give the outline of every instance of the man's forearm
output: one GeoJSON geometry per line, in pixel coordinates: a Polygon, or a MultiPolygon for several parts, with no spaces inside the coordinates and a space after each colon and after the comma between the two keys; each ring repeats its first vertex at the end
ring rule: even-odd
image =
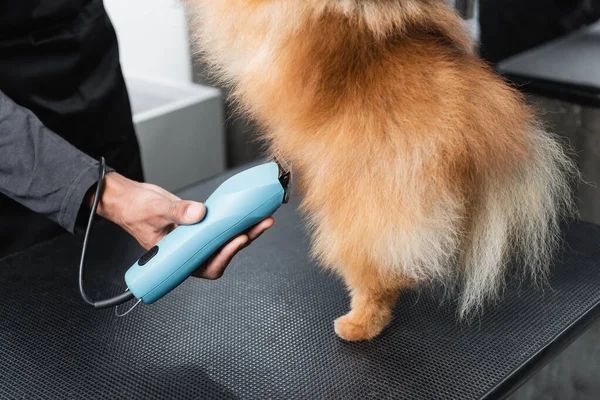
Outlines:
{"type": "Polygon", "coordinates": [[[98,162],[73,146],[56,134],[45,127],[33,113],[15,103],[0,91],[0,192],[36,212],[45,215],[69,231],[73,231],[77,216],[86,195],[98,178],[98,162]]]}

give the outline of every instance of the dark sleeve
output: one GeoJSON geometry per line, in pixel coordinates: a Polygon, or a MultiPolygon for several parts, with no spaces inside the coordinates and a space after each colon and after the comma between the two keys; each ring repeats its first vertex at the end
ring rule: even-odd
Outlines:
{"type": "Polygon", "coordinates": [[[85,194],[97,182],[99,162],[76,148],[56,134],[45,127],[37,117],[29,110],[16,104],[0,90],[0,192],[35,212],[45,215],[70,232],[74,231],[75,225],[85,194]]]}

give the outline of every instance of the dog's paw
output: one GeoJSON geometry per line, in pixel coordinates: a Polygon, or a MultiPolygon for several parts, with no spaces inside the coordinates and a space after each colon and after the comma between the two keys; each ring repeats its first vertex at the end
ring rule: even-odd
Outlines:
{"type": "Polygon", "coordinates": [[[334,321],[334,329],[337,335],[342,339],[348,341],[360,341],[373,339],[380,334],[387,324],[387,321],[379,323],[375,321],[364,319],[360,319],[350,314],[348,314],[339,318],[334,321]]]}

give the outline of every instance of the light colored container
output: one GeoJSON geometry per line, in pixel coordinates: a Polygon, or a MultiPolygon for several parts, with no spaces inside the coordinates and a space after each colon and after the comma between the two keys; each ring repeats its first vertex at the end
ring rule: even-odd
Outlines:
{"type": "Polygon", "coordinates": [[[173,192],[194,183],[225,171],[226,166],[225,139],[223,120],[223,104],[220,90],[192,83],[162,82],[130,77],[125,77],[131,102],[135,127],[140,145],[142,162],[146,181],[155,184],[173,192]]]}

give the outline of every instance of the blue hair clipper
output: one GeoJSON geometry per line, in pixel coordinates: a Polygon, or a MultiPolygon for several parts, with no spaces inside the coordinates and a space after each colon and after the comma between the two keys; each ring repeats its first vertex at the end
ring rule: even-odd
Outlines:
{"type": "Polygon", "coordinates": [[[101,157],[100,175],[95,198],[84,241],[79,271],[79,285],[80,293],[84,301],[97,309],[113,307],[135,298],[140,302],[152,304],[174,289],[190,276],[194,271],[229,241],[276,212],[281,205],[288,202],[291,173],[276,160],[246,170],[230,178],[220,185],[205,202],[206,214],[203,220],[198,223],[190,225],[180,225],[144,254],[125,272],[125,280],[128,290],[121,295],[104,300],[94,301],[87,296],[83,288],[83,272],[88,238],[102,189],[106,169],[105,160],[101,157]]]}
{"type": "Polygon", "coordinates": [[[203,220],[196,224],[178,226],[138,260],[125,274],[125,281],[130,292],[139,300],[146,304],[152,304],[164,296],[184,281],[203,263],[218,250],[229,241],[271,215],[283,204],[288,202],[288,186],[290,182],[290,172],[285,170],[275,161],[254,167],[237,174],[225,181],[205,202],[206,214],[203,220]]]}

